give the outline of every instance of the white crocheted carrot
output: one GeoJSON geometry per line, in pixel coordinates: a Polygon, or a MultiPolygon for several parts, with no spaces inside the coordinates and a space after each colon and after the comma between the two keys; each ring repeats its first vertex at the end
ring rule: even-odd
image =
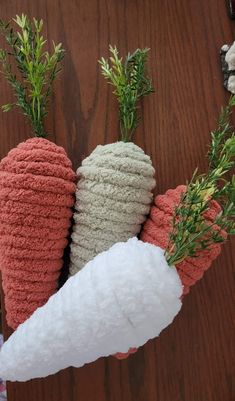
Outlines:
{"type": "Polygon", "coordinates": [[[182,286],[175,267],[169,268],[162,249],[150,244],[142,242],[133,237],[128,242],[115,244],[109,250],[98,255],[79,272],[68,280],[60,290],[50,298],[46,305],[37,309],[31,317],[17,329],[4,345],[0,352],[0,376],[5,379],[15,381],[24,381],[34,378],[47,376],[69,366],[79,367],[100,357],[111,355],[119,351],[126,352],[130,346],[141,346],[149,339],[158,336],[163,329],[170,324],[181,308],[181,302],[182,286]]]}
{"type": "Polygon", "coordinates": [[[90,260],[100,252],[107,249],[116,242],[124,241],[140,233],[141,226],[149,212],[152,196],[152,190],[155,185],[154,174],[155,172],[150,159],[141,148],[130,141],[139,120],[137,112],[137,103],[141,97],[152,92],[152,85],[146,74],[145,65],[147,58],[148,49],[141,50],[137,49],[132,55],[128,54],[124,63],[118,56],[118,49],[110,47],[111,54],[110,63],[102,58],[100,62],[103,74],[115,88],[114,92],[118,99],[121,134],[119,142],[97,147],[83,162],[82,166],[78,168],[77,173],[80,179],[77,186],[73,233],[72,237],[70,274],[74,274],[79,270],[90,260]]]}

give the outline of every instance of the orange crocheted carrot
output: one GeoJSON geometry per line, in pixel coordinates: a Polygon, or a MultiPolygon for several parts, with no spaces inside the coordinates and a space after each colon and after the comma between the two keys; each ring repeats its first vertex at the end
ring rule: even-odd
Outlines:
{"type": "MultiPolygon", "coordinates": [[[[226,108],[222,110],[218,129],[212,133],[212,141],[209,153],[209,170],[207,174],[199,176],[195,173],[191,181],[187,186],[181,185],[176,188],[156,197],[148,219],[144,224],[140,239],[145,242],[149,242],[166,250],[165,254],[169,265],[175,265],[184,287],[183,296],[189,292],[189,288],[199,280],[221,252],[221,245],[226,239],[228,234],[235,234],[235,226],[234,222],[235,210],[234,202],[235,190],[235,179],[225,180],[226,173],[234,167],[235,145],[235,136],[229,124],[231,109],[235,104],[235,98],[233,97],[226,108]]],[[[119,359],[125,359],[137,349],[132,349],[126,354],[119,353],[115,356],[119,359]]]]}
{"type": "MultiPolygon", "coordinates": [[[[150,216],[143,228],[141,235],[141,240],[151,243],[164,249],[168,248],[167,247],[172,226],[172,221],[175,209],[175,208],[180,202],[181,197],[186,190],[186,186],[181,185],[172,190],[168,190],[164,195],[160,195],[155,198],[154,204],[151,209],[150,216]]],[[[204,273],[211,265],[213,261],[217,258],[221,251],[221,243],[214,243],[207,249],[198,251],[196,257],[187,257],[181,262],[175,265],[184,287],[184,295],[189,292],[189,288],[193,285],[200,279],[201,279],[204,273]]],[[[205,212],[204,217],[208,225],[213,223],[222,209],[216,201],[212,200],[209,209],[205,212]]],[[[227,235],[223,232],[224,238],[227,235]]]]}
{"type": "Polygon", "coordinates": [[[43,119],[47,112],[46,108],[53,81],[59,71],[58,65],[62,58],[63,52],[60,45],[54,46],[54,54],[42,53],[44,41],[41,35],[42,21],[35,20],[31,23],[26,16],[22,15],[14,20],[22,32],[15,32],[6,24],[0,21],[0,27],[11,49],[11,55],[15,58],[17,66],[23,77],[22,84],[12,72],[8,51],[0,50],[0,59],[3,73],[16,92],[17,100],[16,104],[3,106],[3,111],[8,111],[14,106],[21,107],[30,120],[35,137],[20,144],[7,155],[0,163],[0,265],[2,276],[8,325],[14,329],[31,315],[38,307],[43,305],[56,290],[58,278],[63,261],[63,253],[66,246],[72,212],[71,208],[74,204],[75,178],[71,163],[64,149],[45,139],[46,134],[44,130],[43,119]]]}

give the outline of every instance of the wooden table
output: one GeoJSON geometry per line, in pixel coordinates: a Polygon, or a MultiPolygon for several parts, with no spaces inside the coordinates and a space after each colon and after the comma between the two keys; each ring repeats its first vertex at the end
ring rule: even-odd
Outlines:
{"type": "MultiPolygon", "coordinates": [[[[151,155],[156,171],[157,187],[155,192],[160,193],[189,179],[196,166],[202,170],[206,168],[205,154],[210,137],[209,132],[214,128],[221,105],[225,103],[228,96],[222,86],[222,78],[219,59],[219,50],[222,44],[233,40],[235,22],[228,18],[224,0],[65,0],[2,0],[0,4],[1,17],[7,19],[22,12],[45,20],[45,28],[49,40],[61,41],[66,49],[64,69],[57,83],[47,124],[52,140],[65,147],[76,168],[95,146],[116,140],[118,129],[116,104],[110,90],[100,73],[97,59],[102,55],[106,56],[109,43],[116,44],[123,54],[138,47],[147,46],[151,48],[150,70],[157,93],[145,99],[142,107],[143,121],[135,137],[137,143],[151,155]]],[[[80,369],[68,369],[48,378],[24,383],[8,383],[8,401],[233,401],[235,396],[232,392],[232,378],[234,374],[232,361],[234,325],[232,320],[234,305],[233,295],[234,249],[235,242],[229,241],[216,263],[185,299],[182,311],[171,326],[164,331],[158,339],[151,341],[126,361],[119,362],[112,357],[101,359],[80,369]]],[[[30,135],[30,130],[20,113],[0,113],[1,138],[0,157],[30,135]]],[[[8,84],[1,78],[0,84],[1,104],[11,101],[12,97],[8,84]]],[[[10,333],[5,324],[5,337],[10,333]]]]}

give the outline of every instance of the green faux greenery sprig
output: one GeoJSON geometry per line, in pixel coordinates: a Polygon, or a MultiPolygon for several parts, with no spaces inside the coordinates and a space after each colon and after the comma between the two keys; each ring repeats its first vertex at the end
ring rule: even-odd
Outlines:
{"type": "Polygon", "coordinates": [[[115,89],[113,93],[117,96],[119,107],[119,115],[121,134],[121,140],[126,142],[130,141],[134,131],[138,125],[140,118],[137,111],[137,104],[140,98],[147,95],[153,91],[152,83],[146,72],[146,63],[149,49],[138,49],[132,54],[128,53],[124,62],[122,58],[120,58],[117,48],[110,45],[109,48],[111,55],[108,61],[102,57],[100,61],[102,73],[108,81],[115,89]]]}
{"type": "Polygon", "coordinates": [[[235,175],[230,178],[226,178],[228,172],[235,167],[235,135],[230,125],[230,117],[233,105],[235,107],[235,96],[230,98],[229,104],[221,111],[218,127],[211,135],[212,139],[208,154],[209,162],[209,169],[207,174],[198,175],[196,171],[188,184],[185,192],[182,196],[179,204],[175,209],[172,225],[172,230],[169,236],[169,242],[165,253],[169,265],[175,265],[179,263],[189,256],[196,257],[198,252],[208,248],[213,244],[225,241],[226,234],[235,234],[235,175]],[[217,200],[222,209],[215,219],[213,223],[209,223],[204,216],[205,212],[210,208],[210,204],[212,200],[217,200]]]}
{"type": "Polygon", "coordinates": [[[15,103],[7,104],[1,107],[5,113],[15,107],[21,108],[23,112],[29,119],[35,135],[41,137],[45,137],[46,133],[44,127],[44,119],[48,112],[48,104],[52,89],[52,85],[56,77],[61,70],[60,63],[64,55],[64,51],[61,44],[56,45],[53,41],[53,51],[50,55],[44,48],[46,41],[41,33],[43,28],[43,21],[34,18],[31,22],[26,15],[23,14],[13,19],[19,30],[11,28],[11,23],[6,23],[0,20],[0,32],[4,37],[9,49],[0,49],[0,59],[1,71],[13,88],[17,99],[15,103]],[[19,73],[19,79],[13,69],[11,60],[14,60],[19,73]]]}

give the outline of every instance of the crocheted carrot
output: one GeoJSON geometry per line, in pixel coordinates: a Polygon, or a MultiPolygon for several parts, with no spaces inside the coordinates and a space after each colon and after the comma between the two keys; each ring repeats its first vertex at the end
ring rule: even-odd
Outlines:
{"type": "Polygon", "coordinates": [[[8,111],[15,107],[21,108],[30,121],[34,138],[25,141],[12,150],[8,154],[0,163],[0,266],[2,273],[3,287],[5,295],[6,318],[9,326],[14,329],[32,314],[35,309],[44,304],[57,288],[57,282],[62,264],[63,251],[67,243],[67,237],[72,213],[71,208],[74,202],[75,182],[75,176],[70,162],[63,148],[56,145],[47,140],[43,122],[46,115],[53,82],[60,70],[60,63],[64,54],[61,44],[55,45],[52,54],[44,50],[45,41],[42,35],[43,21],[31,20],[24,14],[14,20],[18,28],[14,29],[10,25],[0,21],[0,30],[6,40],[8,46],[7,50],[0,49],[0,58],[1,70],[15,92],[17,102],[3,106],[3,111],[8,111]],[[18,73],[13,72],[11,58],[15,61],[18,73]]]}
{"type": "Polygon", "coordinates": [[[119,57],[117,49],[110,46],[111,57],[110,62],[102,58],[100,62],[103,74],[110,84],[114,86],[114,93],[117,97],[119,106],[120,129],[121,133],[119,142],[97,147],[82,163],[82,166],[78,168],[77,173],[80,178],[77,185],[74,221],[71,249],[71,260],[70,273],[74,274],[79,270],[90,260],[100,252],[105,250],[118,241],[125,241],[139,233],[142,224],[145,220],[150,208],[150,204],[152,200],[152,190],[155,186],[154,171],[151,160],[140,147],[131,142],[132,135],[139,122],[139,117],[137,111],[137,104],[140,98],[152,92],[152,85],[146,74],[145,66],[149,49],[138,49],[132,54],[128,54],[124,62],[119,57]]]}
{"type": "Polygon", "coordinates": [[[165,195],[157,196],[149,218],[145,224],[141,235],[141,239],[154,243],[166,249],[167,260],[169,264],[175,265],[181,278],[184,289],[184,294],[188,293],[190,286],[194,285],[203,275],[204,271],[210,267],[214,259],[219,255],[222,243],[224,243],[228,235],[235,234],[235,224],[234,220],[235,212],[235,176],[228,177],[228,173],[234,168],[235,144],[235,135],[230,125],[230,116],[232,108],[235,104],[235,97],[231,97],[228,106],[223,109],[220,116],[218,128],[212,134],[212,140],[208,155],[209,163],[209,169],[207,174],[199,175],[195,172],[191,181],[187,186],[180,186],[173,190],[168,190],[165,195]]]}
{"type": "MultiPolygon", "coordinates": [[[[204,273],[221,252],[221,245],[226,239],[229,234],[235,234],[235,225],[234,221],[235,209],[234,203],[235,199],[235,176],[230,180],[226,180],[226,174],[234,167],[235,145],[235,137],[229,122],[232,107],[235,105],[235,97],[231,97],[228,106],[223,109],[220,116],[218,128],[212,134],[212,141],[208,155],[209,159],[209,173],[199,176],[195,173],[191,181],[187,186],[182,185],[168,191],[163,195],[158,195],[155,199],[148,219],[144,225],[140,236],[141,240],[151,243],[166,250],[167,261],[171,265],[175,265],[183,286],[183,295],[187,294],[191,286],[201,279],[204,273]]],[[[125,354],[115,355],[120,359],[126,358],[133,350],[125,354]]]]}
{"type": "Polygon", "coordinates": [[[21,325],[4,344],[0,352],[0,376],[4,379],[15,381],[24,381],[34,378],[47,376],[69,366],[79,367],[100,357],[111,355],[118,351],[126,352],[131,345],[136,346],[143,345],[148,339],[158,336],[162,330],[170,324],[181,308],[182,285],[175,267],[169,268],[165,258],[163,250],[153,245],[139,241],[134,237],[123,243],[116,243],[108,250],[98,255],[76,274],[69,278],[62,288],[50,298],[46,304],[36,310],[32,316],[21,325]]]}

